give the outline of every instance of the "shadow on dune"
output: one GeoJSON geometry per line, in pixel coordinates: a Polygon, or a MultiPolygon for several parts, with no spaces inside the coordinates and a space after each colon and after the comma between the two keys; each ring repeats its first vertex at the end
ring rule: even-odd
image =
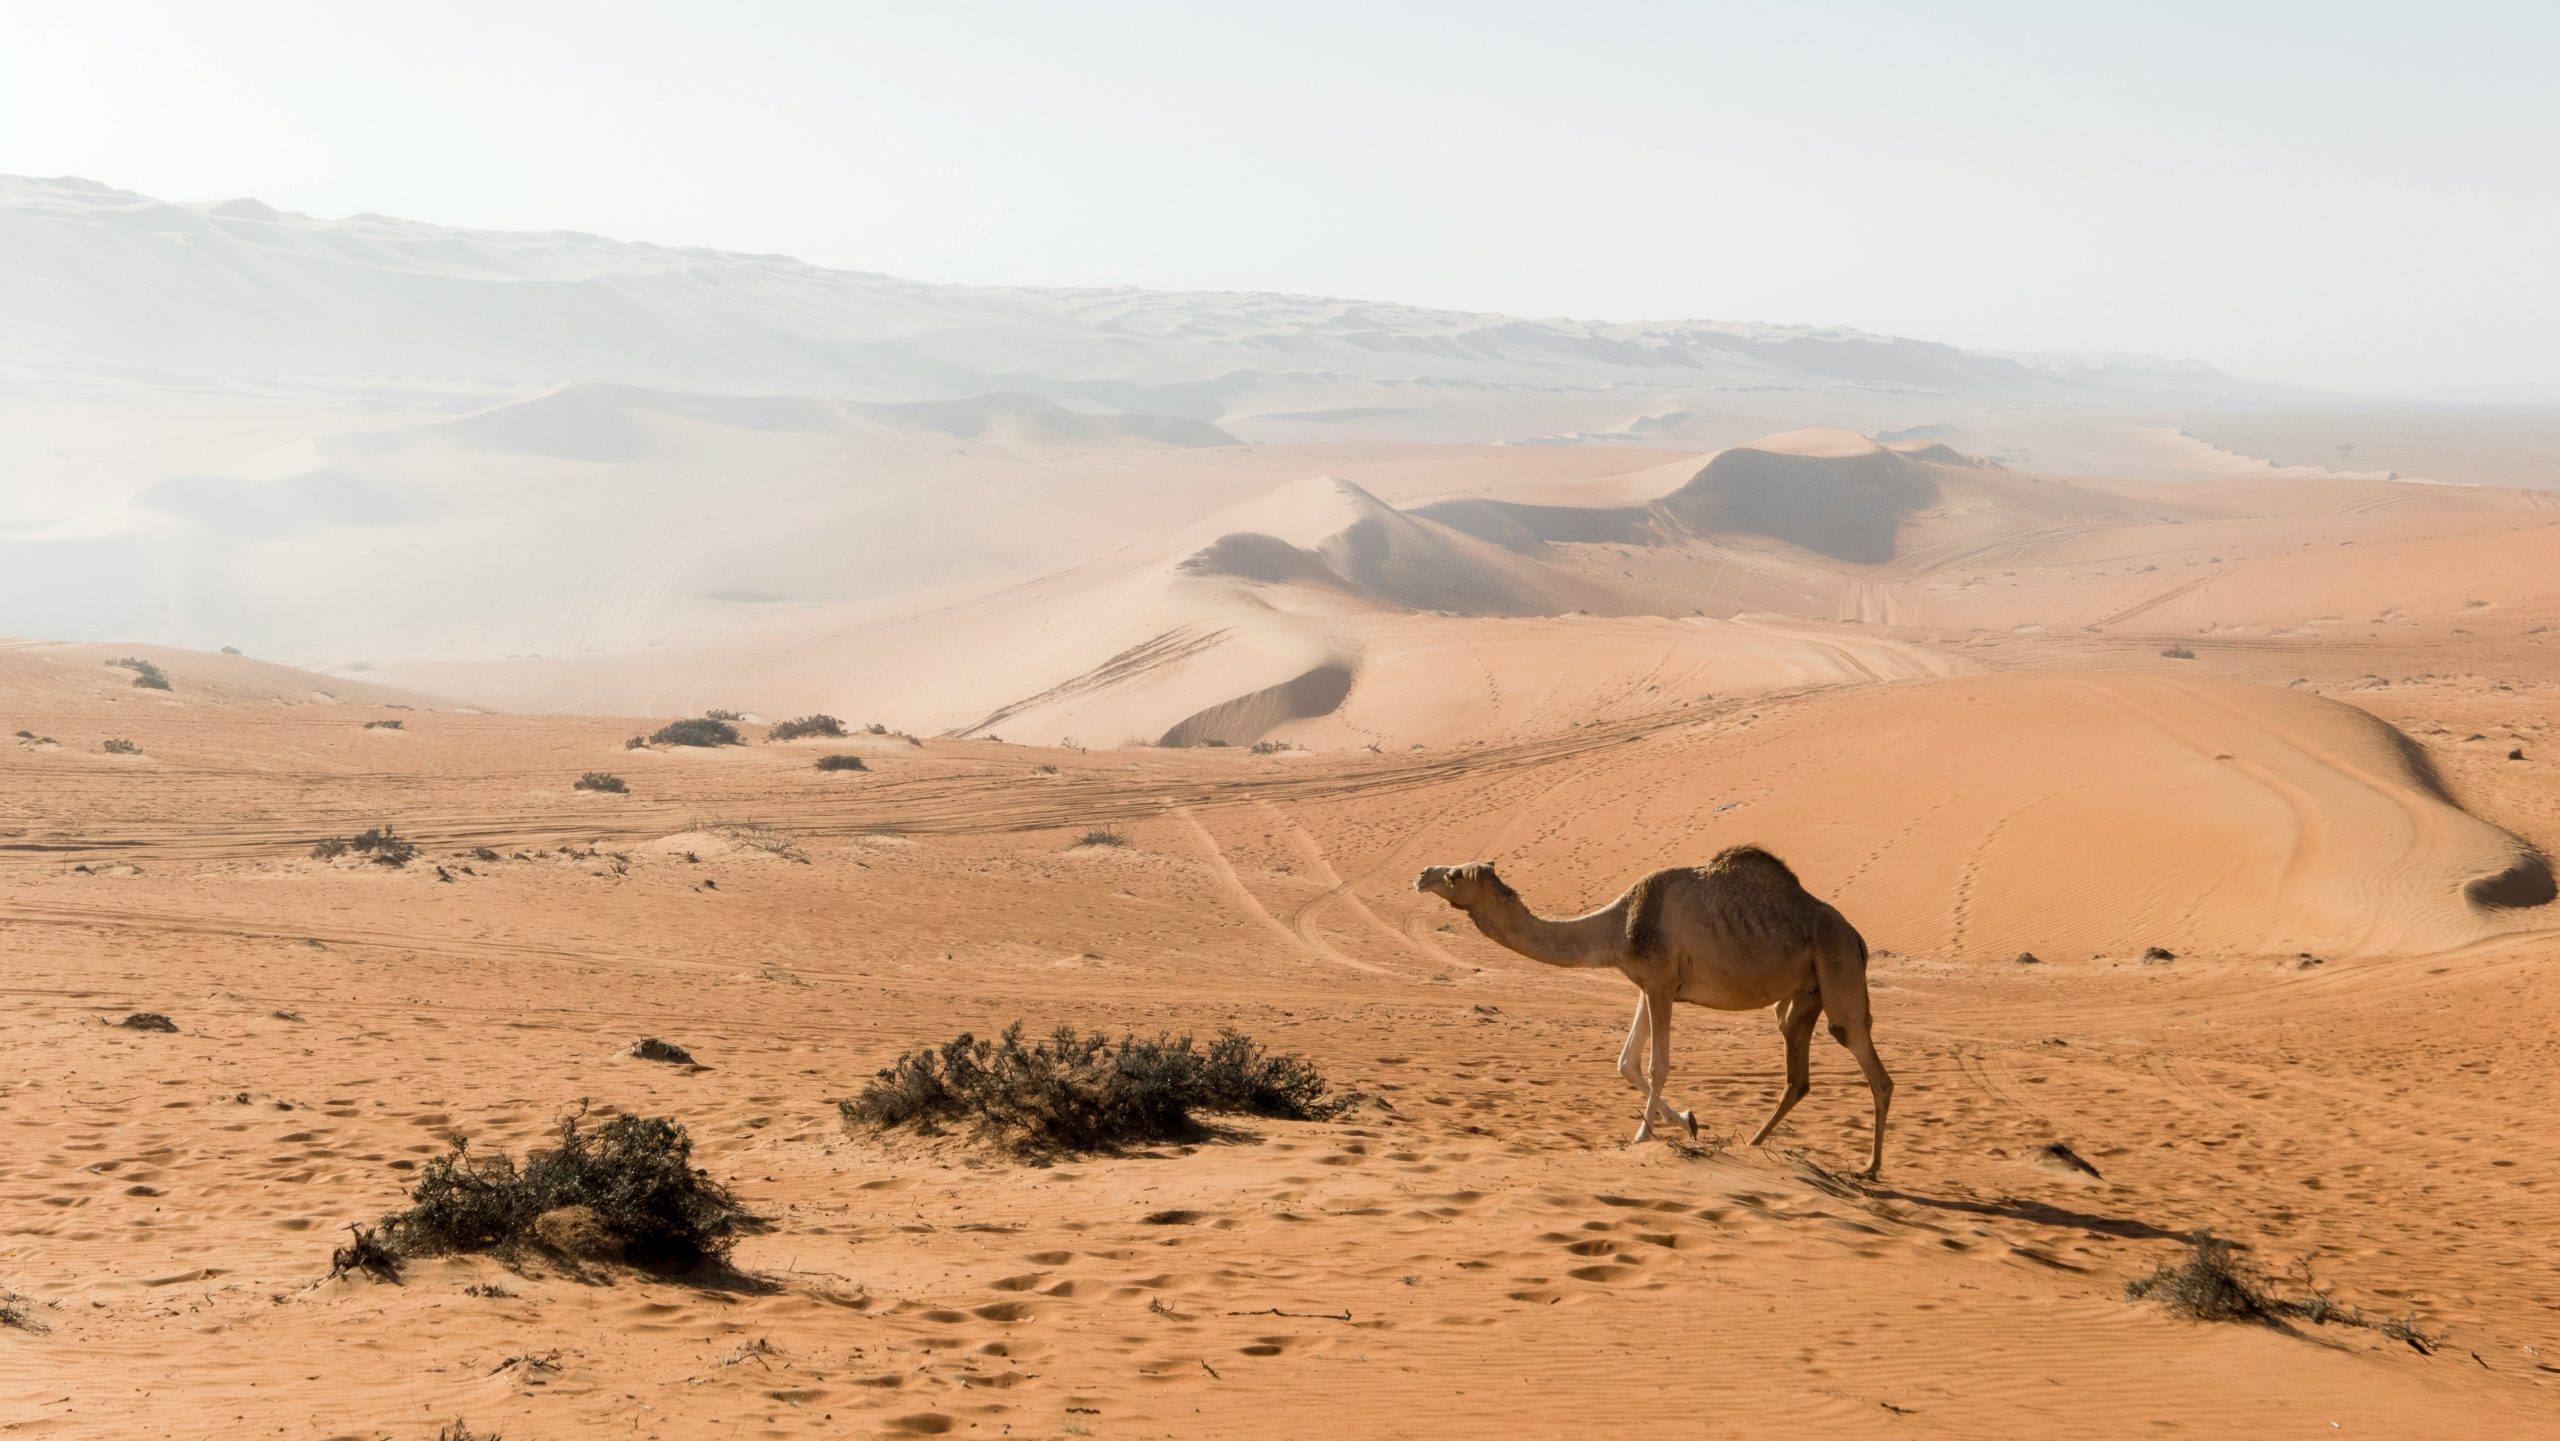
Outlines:
{"type": "Polygon", "coordinates": [[[2037,1225],[2080,1230],[2090,1235],[2139,1240],[2166,1239],[2193,1242],[2195,1232],[2165,1228],[2138,1219],[2078,1211],[2037,1200],[2009,1197],[1993,1201],[1918,1193],[1887,1186],[1870,1184],[1856,1187],[1857,1193],[1874,1199],[1898,1201],[1930,1209],[1980,1217],[2019,1221],[2037,1225]]]}

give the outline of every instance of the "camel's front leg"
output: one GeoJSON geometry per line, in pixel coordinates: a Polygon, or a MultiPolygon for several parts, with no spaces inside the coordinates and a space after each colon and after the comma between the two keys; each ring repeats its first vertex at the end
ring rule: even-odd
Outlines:
{"type": "Polygon", "coordinates": [[[1640,991],[1638,1004],[1618,1062],[1618,1070],[1630,1086],[1642,1092],[1647,1085],[1640,1061],[1640,1048],[1648,1034],[1648,1000],[1640,991]]]}

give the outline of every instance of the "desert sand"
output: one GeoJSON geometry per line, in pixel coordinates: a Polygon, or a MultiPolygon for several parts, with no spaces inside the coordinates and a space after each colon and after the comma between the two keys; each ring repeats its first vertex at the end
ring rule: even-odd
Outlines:
{"type": "MultiPolygon", "coordinates": [[[[1329,711],[1236,722],[1300,750],[1035,745],[934,731],[985,672],[917,667],[907,737],[626,752],[651,717],[508,713],[380,683],[189,651],[147,650],[174,688],[135,690],[117,647],[22,643],[0,652],[6,791],[9,1115],[0,1278],[34,1329],[7,1331],[0,1425],[38,1436],[430,1436],[455,1417],[510,1435],[1360,1435],[1597,1434],[1695,1411],[1723,1435],[2531,1435],[2553,1405],[2552,1140],[2539,1118],[2560,1007],[2545,848],[2559,831],[2550,513],[2537,494],[2355,482],[2099,487],[1923,461],[1942,494],[1872,562],[1738,533],[1507,548],[1328,479],[1078,576],[968,597],[963,608],[1147,629],[1146,607],[1262,608],[1272,634],[1345,645],[1357,684],[1329,711]],[[1702,1141],[1628,1145],[1635,1099],[1612,1070],[1631,995],[1613,975],[1545,969],[1490,944],[1409,881],[1420,865],[1488,857],[1550,914],[1599,904],[1636,874],[1745,840],[1771,846],[1867,934],[1880,1047],[1901,1084],[1884,1178],[1861,1184],[1867,1102],[1846,1055],[1817,1037],[1814,1093],[1766,1148],[1740,1145],[1778,1088],[1778,1039],[1765,1017],[1679,1012],[1670,1093],[1702,1115],[1702,1141]],[[832,1105],[903,1048],[1016,1021],[1147,1032],[1243,1028],[1380,1102],[1334,1122],[1252,1121],[1224,1140],[1026,1167],[958,1145],[906,1146],[848,1132],[832,1105]],[[520,1153],[580,1104],[675,1116],[768,1229],[739,1243],[730,1281],[456,1257],[412,1264],[402,1285],[326,1275],[342,1227],[388,1211],[449,1136],[520,1153]],[[2415,1315],[2432,1354],[2368,1330],[2197,1324],[2124,1300],[2121,1287],[2206,1227],[2375,1316],[2415,1315]],[[1795,613],[1638,614],[1628,558],[1668,570],[1727,564],[1795,613]],[[1268,582],[1184,564],[1235,534],[1274,535],[1315,568],[1268,582]],[[309,858],[312,841],[387,821],[427,849],[405,869],[309,858]],[[1470,612],[1436,612],[1392,592],[1438,579],[1479,586],[1470,612]],[[645,1034],[688,1047],[692,1070],[624,1055],[645,1034]],[[748,820],[789,837],[783,856],[723,835],[748,820]],[[586,769],[624,775],[628,795],[572,792],[586,769]],[[134,1010],[169,1014],[174,1035],[109,1026],[134,1010]],[[863,773],[815,771],[826,749],[864,754],[863,773]],[[1348,518],[1392,543],[1335,546],[1348,518]],[[1590,613],[1536,613],[1583,586],[1590,613]]],[[[701,693],[828,698],[837,666],[778,641],[721,673],[676,656],[592,663],[701,693]]],[[[1207,695],[1176,666],[1128,696],[1207,695]]]]}
{"type": "Polygon", "coordinates": [[[2551,1096],[2560,950],[2560,526],[2545,413],[2478,416],[2258,392],[2201,367],[2007,356],[1805,327],[1541,323],[1284,296],[967,290],[704,251],[156,201],[75,180],[0,183],[0,304],[28,319],[0,368],[0,458],[20,467],[1,542],[0,888],[0,1435],[57,1438],[572,1436],[1737,1436],[2531,1436],[2560,1406],[2551,1096]],[[1632,1145],[1639,1102],[1613,1067],[1635,997],[1613,973],[1549,969],[1496,946],[1412,881],[1421,867],[1490,859],[1541,913],[1567,916],[1734,843],[1770,847],[1865,935],[1878,1048],[1899,1084],[1882,1177],[1863,1181],[1870,1102],[1847,1053],[1816,1036],[1812,1093],[1764,1147],[1745,1144],[1782,1084],[1770,1017],[1677,1009],[1668,1089],[1702,1133],[1632,1145]],[[907,1048],[1026,1026],[1254,1036],[1369,1099],[1329,1120],[1238,1119],[1201,1139],[1028,1163],[976,1144],[850,1129],[836,1107],[907,1048]],[[758,1222],[720,1270],[573,1264],[543,1252],[413,1258],[397,1283],[328,1265],[454,1144],[524,1156],[579,1110],[673,1117],[758,1222]],[[2125,1290],[2209,1230],[2275,1280],[2404,1328],[2187,1321],[2125,1290]],[[745,713],[739,747],[625,744],[713,706],[745,713]],[[384,824],[422,848],[402,867],[313,847],[384,824]],[[383,324],[306,327],[258,303],[275,289],[383,324]],[[854,724],[847,739],[767,742],[769,724],[818,711],[854,724]],[[192,315],[146,353],[121,304],[192,315]],[[631,1056],[644,1036],[686,1048],[692,1066],[631,1056]]]}

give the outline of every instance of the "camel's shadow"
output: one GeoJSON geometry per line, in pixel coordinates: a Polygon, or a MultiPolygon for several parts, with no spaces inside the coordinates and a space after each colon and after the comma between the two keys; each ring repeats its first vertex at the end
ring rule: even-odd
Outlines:
{"type": "Polygon", "coordinates": [[[2174,1240],[2193,1243],[2195,1231],[2165,1228],[2137,1218],[2077,1210],[2043,1201],[2016,1197],[1985,1200],[1960,1196],[1933,1195],[1870,1182],[1842,1181],[1838,1183],[1851,1192],[1878,1200],[1899,1202],[1923,1208],[1972,1216],[2017,1221],[2041,1226],[2079,1230],[2093,1236],[2140,1240],[2174,1240]]]}

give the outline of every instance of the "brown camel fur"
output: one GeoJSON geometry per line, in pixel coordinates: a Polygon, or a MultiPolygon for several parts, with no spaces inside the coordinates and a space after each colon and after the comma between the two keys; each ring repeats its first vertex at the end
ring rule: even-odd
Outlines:
{"type": "Polygon", "coordinates": [[[1650,1140],[1657,1115],[1697,1131],[1693,1113],[1672,1110],[1662,1094],[1669,1067],[1670,1005],[1676,1001],[1736,1012],[1775,1006],[1786,1049],[1786,1084],[1773,1112],[1750,1141],[1762,1143],[1809,1089],[1809,1043],[1816,1021],[1827,1011],[1832,1036],[1855,1056],[1874,1097],[1874,1125],[1867,1177],[1879,1174],[1893,1084],[1872,1045],[1864,940],[1835,908],[1809,894],[1784,862],[1755,846],[1723,850],[1706,867],[1665,869],[1646,876],[1611,904],[1579,917],[1555,921],[1535,915],[1489,863],[1425,869],[1414,885],[1462,910],[1488,938],[1535,961],[1565,968],[1615,968],[1637,986],[1641,997],[1620,1061],[1620,1072],[1647,1097],[1636,1141],[1650,1140]],[[1652,1053],[1649,1071],[1638,1066],[1640,1043],[1649,1027],[1652,1053]]]}

